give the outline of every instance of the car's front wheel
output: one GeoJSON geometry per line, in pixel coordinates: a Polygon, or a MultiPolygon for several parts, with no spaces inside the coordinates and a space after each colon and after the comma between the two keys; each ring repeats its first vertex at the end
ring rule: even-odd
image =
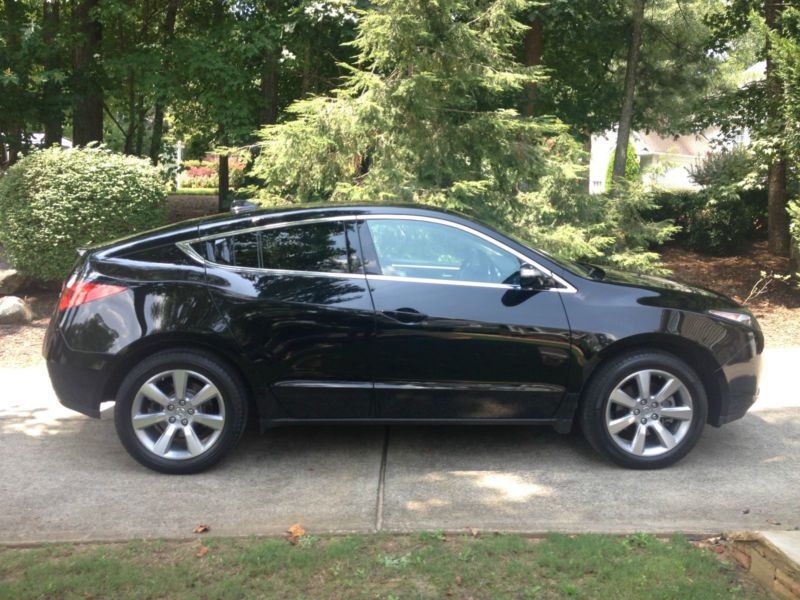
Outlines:
{"type": "Polygon", "coordinates": [[[187,474],[203,470],[222,459],[236,445],[245,427],[247,412],[246,394],[238,376],[232,369],[212,356],[192,351],[168,351],[155,354],[134,367],[124,380],[117,395],[115,409],[115,424],[120,441],[133,458],[148,467],[164,473],[187,474]]]}
{"type": "Polygon", "coordinates": [[[610,360],[593,378],[585,391],[580,417],[582,429],[588,441],[601,454],[624,467],[648,469],[666,467],[683,458],[697,442],[702,432],[707,416],[707,398],[704,387],[698,376],[685,362],[670,354],[659,352],[636,352],[610,360]]]}

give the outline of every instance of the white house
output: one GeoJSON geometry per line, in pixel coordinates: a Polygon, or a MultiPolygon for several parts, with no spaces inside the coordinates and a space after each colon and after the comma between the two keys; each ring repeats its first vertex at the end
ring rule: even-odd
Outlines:
{"type": "MultiPolygon", "coordinates": [[[[675,136],[662,136],[656,133],[632,132],[630,140],[638,159],[645,183],[648,187],[657,187],[673,190],[688,190],[700,187],[690,179],[690,168],[703,160],[712,150],[712,143],[718,136],[718,130],[712,129],[698,134],[675,136]]],[[[591,141],[590,176],[590,193],[601,193],[605,191],[607,173],[609,164],[613,159],[617,138],[616,130],[611,130],[602,135],[593,135],[591,141]]]]}

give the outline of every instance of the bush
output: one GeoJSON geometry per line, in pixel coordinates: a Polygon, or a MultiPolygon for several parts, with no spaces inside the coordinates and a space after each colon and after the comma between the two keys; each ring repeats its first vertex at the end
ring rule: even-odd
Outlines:
{"type": "MultiPolygon", "coordinates": [[[[632,183],[641,181],[641,171],[639,159],[632,143],[628,143],[624,180],[632,183]]],[[[605,189],[606,193],[610,192],[612,188],[613,178],[613,172],[615,156],[615,151],[612,151],[607,169],[605,189]]]]}
{"type": "Polygon", "coordinates": [[[35,152],[21,159],[0,181],[0,235],[10,262],[24,275],[43,280],[59,280],[67,274],[75,262],[77,247],[99,243],[164,224],[166,215],[164,204],[166,189],[157,169],[146,160],[114,153],[101,146],[73,149],[52,148],[35,152]]]}
{"type": "Polygon", "coordinates": [[[755,158],[749,150],[741,147],[736,147],[708,155],[704,161],[691,170],[693,180],[704,187],[697,191],[673,192],[662,191],[655,195],[656,208],[651,215],[654,219],[670,219],[681,228],[675,238],[693,250],[716,255],[732,254],[742,249],[749,241],[765,232],[767,219],[766,213],[767,203],[766,191],[762,178],[758,175],[755,158]]]}

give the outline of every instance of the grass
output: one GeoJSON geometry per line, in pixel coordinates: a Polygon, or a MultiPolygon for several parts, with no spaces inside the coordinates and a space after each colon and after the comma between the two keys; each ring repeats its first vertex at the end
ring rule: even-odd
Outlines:
{"type": "Polygon", "coordinates": [[[493,534],[454,536],[436,532],[412,535],[303,536],[295,546],[282,539],[241,539],[207,538],[182,542],[140,541],[103,545],[51,545],[29,549],[0,548],[0,598],[232,598],[251,597],[274,598],[507,598],[724,599],[769,597],[762,589],[743,579],[732,564],[720,561],[708,550],[698,550],[680,535],[664,541],[642,533],[624,538],[601,535],[552,535],[542,539],[493,534]],[[204,555],[197,556],[202,545],[208,548],[204,555]]]}

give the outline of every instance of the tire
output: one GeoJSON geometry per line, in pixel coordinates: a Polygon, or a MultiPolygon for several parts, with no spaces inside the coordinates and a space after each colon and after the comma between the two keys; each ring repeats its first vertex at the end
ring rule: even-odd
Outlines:
{"type": "Polygon", "coordinates": [[[129,454],[142,465],[157,471],[170,474],[188,474],[200,472],[217,463],[235,447],[244,431],[247,420],[247,396],[244,385],[238,375],[224,363],[211,355],[192,350],[161,351],[133,367],[123,381],[116,396],[115,413],[115,426],[120,441],[129,454]]]}
{"type": "Polygon", "coordinates": [[[694,446],[702,433],[708,413],[708,404],[706,392],[700,379],[692,368],[674,355],[658,351],[639,351],[620,356],[601,366],[585,388],[579,416],[581,427],[588,442],[599,454],[621,466],[636,469],[655,469],[667,467],[682,459],[694,446]],[[642,390],[647,391],[646,404],[642,402],[642,390]]]}

